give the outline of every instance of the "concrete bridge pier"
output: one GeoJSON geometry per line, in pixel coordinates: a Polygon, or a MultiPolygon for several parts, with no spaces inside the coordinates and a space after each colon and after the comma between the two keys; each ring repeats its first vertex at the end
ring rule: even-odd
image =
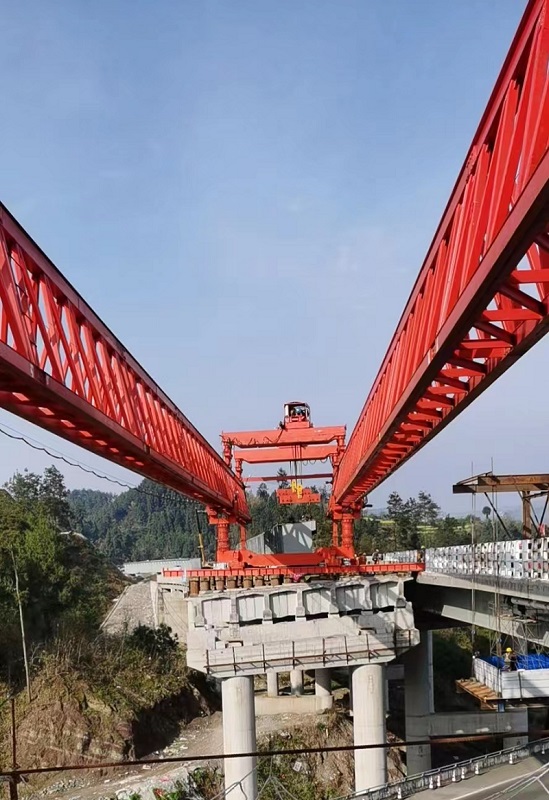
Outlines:
{"type": "MultiPolygon", "coordinates": [[[[434,713],[433,685],[432,636],[431,631],[422,631],[420,643],[408,651],[404,656],[405,688],[406,740],[424,740],[429,738],[430,728],[429,729],[430,715],[434,713]]],[[[407,775],[412,776],[431,769],[431,749],[429,744],[406,747],[407,775]]]]}
{"type": "Polygon", "coordinates": [[[317,711],[325,710],[332,708],[333,700],[331,690],[331,670],[327,668],[315,669],[315,693],[317,700],[317,711]]]}
{"type": "MultiPolygon", "coordinates": [[[[386,669],[383,663],[356,666],[352,672],[353,724],[355,745],[382,744],[386,742],[385,693],[386,669]]],[[[355,792],[361,792],[385,784],[387,780],[387,751],[383,748],[355,750],[354,760],[355,764],[355,792]]]]}
{"type": "MultiPolygon", "coordinates": [[[[222,706],[224,754],[248,753],[257,751],[254,694],[254,677],[238,677],[225,678],[222,682],[222,706]]],[[[231,800],[255,800],[257,793],[256,757],[243,756],[239,758],[233,758],[224,760],[224,781],[226,796],[231,800]]]]}
{"type": "Polygon", "coordinates": [[[272,671],[266,672],[267,684],[267,697],[278,697],[278,673],[272,671]]]}
{"type": "Polygon", "coordinates": [[[303,671],[298,669],[292,669],[290,672],[290,687],[292,695],[303,695],[303,671]]]}

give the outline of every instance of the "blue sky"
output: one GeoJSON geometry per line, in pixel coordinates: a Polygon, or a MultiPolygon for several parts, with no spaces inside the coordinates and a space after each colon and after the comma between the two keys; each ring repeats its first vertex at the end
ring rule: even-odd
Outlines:
{"type": "MultiPolygon", "coordinates": [[[[4,120],[0,133],[1,199],[143,365],[212,443],[218,446],[220,430],[275,427],[287,399],[304,399],[312,405],[314,423],[354,425],[420,266],[521,15],[521,0],[344,0],[131,0],[55,0],[49,3],[22,0],[2,7],[3,46],[0,51],[4,120]]],[[[405,495],[428,489],[445,508],[467,511],[468,501],[451,497],[451,483],[493,465],[497,471],[546,471],[544,379],[549,344],[541,343],[370,498],[379,507],[393,488],[405,495]]],[[[84,462],[136,483],[136,478],[0,411],[0,421],[84,462]]],[[[0,482],[24,467],[40,470],[52,460],[1,437],[0,482]]],[[[70,486],[110,487],[76,470],[63,468],[70,486]]]]}

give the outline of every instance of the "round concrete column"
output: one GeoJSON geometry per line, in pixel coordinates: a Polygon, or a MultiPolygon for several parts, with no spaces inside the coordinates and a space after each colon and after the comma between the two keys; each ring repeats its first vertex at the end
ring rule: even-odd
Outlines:
{"type": "Polygon", "coordinates": [[[328,709],[332,707],[333,701],[331,690],[331,670],[326,668],[315,670],[315,694],[317,698],[316,703],[317,711],[320,711],[328,709]]]}
{"type": "MultiPolygon", "coordinates": [[[[422,632],[419,645],[409,650],[404,656],[405,684],[406,738],[411,741],[416,740],[424,740],[429,738],[429,717],[433,710],[431,697],[432,693],[432,638],[430,632],[422,632]]],[[[431,769],[431,751],[430,744],[407,747],[406,755],[407,767],[408,776],[416,775],[431,769]]]]}
{"type": "Polygon", "coordinates": [[[349,666],[348,671],[348,681],[349,693],[348,697],[349,701],[349,715],[353,718],[353,695],[352,680],[352,676],[353,668],[349,666]]]}
{"type": "MultiPolygon", "coordinates": [[[[354,667],[352,674],[354,745],[381,744],[386,742],[385,697],[384,685],[386,678],[385,664],[371,664],[354,667]]],[[[355,750],[355,792],[364,791],[385,784],[387,780],[387,754],[384,748],[355,750]]]]}
{"type": "Polygon", "coordinates": [[[290,671],[290,686],[292,695],[303,695],[303,674],[302,670],[297,670],[295,669],[290,671]]]}
{"type": "Polygon", "coordinates": [[[275,671],[270,671],[266,673],[267,683],[267,697],[278,697],[278,675],[275,671]]]}
{"type": "MultiPolygon", "coordinates": [[[[233,677],[222,680],[222,705],[224,754],[245,753],[253,752],[257,750],[256,735],[253,677],[233,677]]],[[[224,773],[225,791],[229,800],[256,800],[257,790],[256,757],[244,756],[240,758],[233,758],[224,760],[224,773]]]]}

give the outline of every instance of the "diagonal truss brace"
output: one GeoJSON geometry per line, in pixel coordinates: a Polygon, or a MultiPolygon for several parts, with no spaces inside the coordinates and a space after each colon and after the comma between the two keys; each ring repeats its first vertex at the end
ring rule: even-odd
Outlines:
{"type": "Polygon", "coordinates": [[[457,415],[547,332],[549,325],[549,51],[548,0],[530,0],[426,258],[372,388],[349,441],[334,487],[332,507],[350,507],[384,480],[457,415]]]}
{"type": "Polygon", "coordinates": [[[4,207],[0,205],[0,406],[70,441],[142,475],[158,481],[202,502],[231,519],[246,522],[249,517],[243,486],[223,460],[95,314],[4,207]]]}

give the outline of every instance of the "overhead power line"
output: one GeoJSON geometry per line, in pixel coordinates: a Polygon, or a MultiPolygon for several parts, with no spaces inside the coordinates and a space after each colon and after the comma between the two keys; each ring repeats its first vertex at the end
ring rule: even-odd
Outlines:
{"type": "Polygon", "coordinates": [[[443,736],[431,737],[427,739],[356,745],[358,744],[272,750],[258,750],[242,753],[197,755],[193,756],[173,756],[165,758],[154,758],[113,762],[90,763],[65,766],[45,767],[0,771],[0,777],[9,777],[15,775],[27,775],[51,773],[73,770],[83,770],[138,766],[149,764],[187,763],[198,761],[212,761],[248,757],[298,756],[296,755],[338,752],[352,752],[362,750],[384,749],[389,750],[404,747],[428,745],[445,745],[458,743],[490,741],[501,738],[501,733],[487,734],[443,736]]]}
{"type": "MultiPolygon", "coordinates": [[[[22,433],[5,425],[0,427],[0,434],[1,434],[13,440],[22,442],[34,450],[46,453],[49,457],[63,462],[69,466],[77,468],[86,473],[128,490],[134,491],[165,501],[167,496],[148,491],[137,485],[133,485],[119,480],[107,474],[103,474],[90,467],[68,457],[52,449],[37,441],[27,437],[22,433]]],[[[190,501],[171,489],[169,497],[183,503],[190,501]]]]}

